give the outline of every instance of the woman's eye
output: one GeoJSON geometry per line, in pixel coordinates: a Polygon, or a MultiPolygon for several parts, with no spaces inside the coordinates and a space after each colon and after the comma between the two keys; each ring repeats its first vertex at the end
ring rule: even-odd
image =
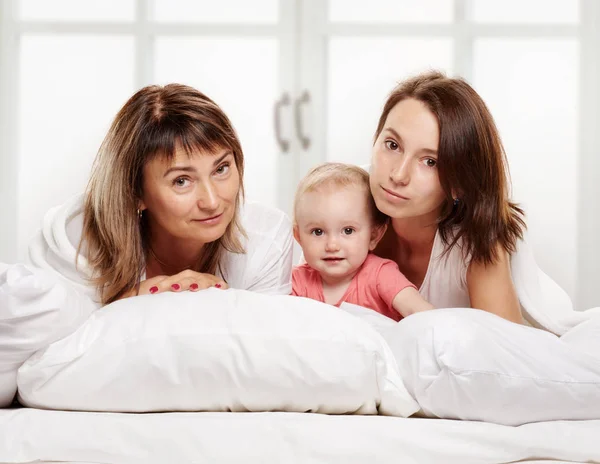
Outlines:
{"type": "Polygon", "coordinates": [[[434,167],[437,165],[437,161],[436,160],[431,158],[424,159],[426,166],[430,167],[434,167]]]}
{"type": "Polygon", "coordinates": [[[186,178],[182,177],[179,177],[174,180],[173,184],[178,187],[183,187],[187,186],[187,182],[189,182],[190,181],[186,178]]]}
{"type": "Polygon", "coordinates": [[[313,229],[310,233],[316,236],[322,236],[323,234],[323,230],[321,229],[313,229]]]}
{"type": "Polygon", "coordinates": [[[223,164],[217,168],[215,172],[220,175],[224,174],[228,172],[230,165],[227,163],[225,163],[223,164]]]}
{"type": "Polygon", "coordinates": [[[386,140],[385,143],[386,147],[389,149],[394,151],[398,149],[399,147],[399,146],[395,141],[391,140],[386,140]]]}
{"type": "Polygon", "coordinates": [[[348,228],[344,228],[343,232],[344,232],[345,235],[351,235],[354,231],[354,229],[349,227],[348,228]]]}

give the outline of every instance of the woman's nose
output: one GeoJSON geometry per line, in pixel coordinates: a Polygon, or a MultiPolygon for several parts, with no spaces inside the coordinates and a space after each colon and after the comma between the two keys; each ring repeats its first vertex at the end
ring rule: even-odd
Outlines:
{"type": "Polygon", "coordinates": [[[410,180],[410,171],[411,167],[410,162],[406,157],[405,159],[395,166],[390,173],[390,179],[394,184],[401,185],[407,185],[410,180]]]}
{"type": "Polygon", "coordinates": [[[201,209],[215,210],[218,206],[218,197],[217,192],[215,186],[210,183],[202,184],[198,189],[198,199],[197,197],[198,204],[201,209]]]}

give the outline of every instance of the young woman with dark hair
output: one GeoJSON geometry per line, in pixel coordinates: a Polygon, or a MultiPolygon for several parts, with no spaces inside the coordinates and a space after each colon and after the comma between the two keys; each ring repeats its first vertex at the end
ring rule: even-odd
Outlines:
{"type": "Polygon", "coordinates": [[[521,309],[511,277],[510,258],[525,228],[522,209],[510,200],[508,170],[505,153],[494,121],[484,102],[471,86],[461,79],[449,78],[438,72],[429,72],[404,81],[392,92],[384,106],[376,131],[370,171],[370,187],[378,209],[391,218],[391,225],[375,251],[379,256],[394,260],[406,277],[418,287],[422,296],[436,307],[471,307],[488,311],[515,322],[522,322],[521,309]]]}

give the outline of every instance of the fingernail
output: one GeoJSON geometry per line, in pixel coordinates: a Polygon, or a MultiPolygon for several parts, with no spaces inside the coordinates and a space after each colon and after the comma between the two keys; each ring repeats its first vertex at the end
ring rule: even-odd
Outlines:
{"type": "Polygon", "coordinates": [[[180,285],[176,283],[174,284],[172,284],[171,288],[174,290],[178,290],[180,289],[180,285]]]}
{"type": "Polygon", "coordinates": [[[156,293],[158,291],[158,287],[156,286],[154,286],[150,288],[149,291],[152,294],[156,293]]]}
{"type": "Polygon", "coordinates": [[[199,286],[198,285],[197,283],[192,283],[190,286],[190,290],[197,290],[199,286]]]}
{"type": "Polygon", "coordinates": [[[221,284],[218,283],[216,284],[215,285],[216,288],[221,288],[221,284]]]}

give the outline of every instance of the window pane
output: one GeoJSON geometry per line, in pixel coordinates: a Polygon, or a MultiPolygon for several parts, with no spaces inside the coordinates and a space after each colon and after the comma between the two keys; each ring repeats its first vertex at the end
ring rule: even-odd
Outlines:
{"type": "Polygon", "coordinates": [[[329,0],[329,17],[331,22],[396,22],[409,23],[413,22],[434,23],[450,23],[453,19],[454,0],[448,0],[371,0],[367,2],[363,0],[329,0]]]}
{"type": "Polygon", "coordinates": [[[91,165],[101,142],[115,114],[133,92],[134,43],[132,38],[121,37],[69,36],[24,36],[21,41],[19,139],[19,222],[20,252],[22,258],[30,236],[40,227],[43,216],[48,209],[83,191],[87,183],[91,165]]]}
{"type": "Polygon", "coordinates": [[[474,83],[494,115],[504,143],[511,171],[514,197],[526,210],[530,239],[540,266],[573,297],[575,293],[577,167],[578,150],[577,138],[579,48],[576,40],[519,40],[481,39],[476,42],[474,83]]]}
{"type": "Polygon", "coordinates": [[[223,22],[248,23],[276,23],[278,19],[278,0],[221,0],[217,2],[212,0],[154,0],[154,17],[156,21],[165,22],[177,21],[188,22],[204,22],[208,23],[223,22]]]}
{"type": "Polygon", "coordinates": [[[472,2],[473,8],[473,21],[480,22],[505,23],[511,22],[516,23],[577,23],[579,20],[579,1],[575,0],[477,0],[472,2]]]}
{"type": "Polygon", "coordinates": [[[329,62],[327,108],[328,112],[327,151],[327,160],[363,164],[369,162],[374,133],[381,110],[388,95],[396,84],[403,79],[418,72],[434,68],[447,72],[451,71],[453,52],[451,39],[396,39],[374,38],[336,38],[331,40],[329,47],[329,62]]]}
{"type": "Polygon", "coordinates": [[[245,156],[245,178],[246,198],[277,207],[277,158],[278,154],[273,127],[273,105],[278,95],[278,44],[276,39],[250,38],[223,39],[219,38],[185,39],[179,38],[162,38],[157,40],[155,74],[159,83],[178,82],[193,86],[206,94],[220,106],[229,117],[238,133],[245,156]]]}
{"type": "Polygon", "coordinates": [[[98,21],[108,20],[117,21],[132,21],[135,16],[135,0],[104,0],[100,1],[94,0],[18,0],[17,3],[19,10],[19,18],[26,20],[38,20],[61,21],[83,20],[98,21]]]}

